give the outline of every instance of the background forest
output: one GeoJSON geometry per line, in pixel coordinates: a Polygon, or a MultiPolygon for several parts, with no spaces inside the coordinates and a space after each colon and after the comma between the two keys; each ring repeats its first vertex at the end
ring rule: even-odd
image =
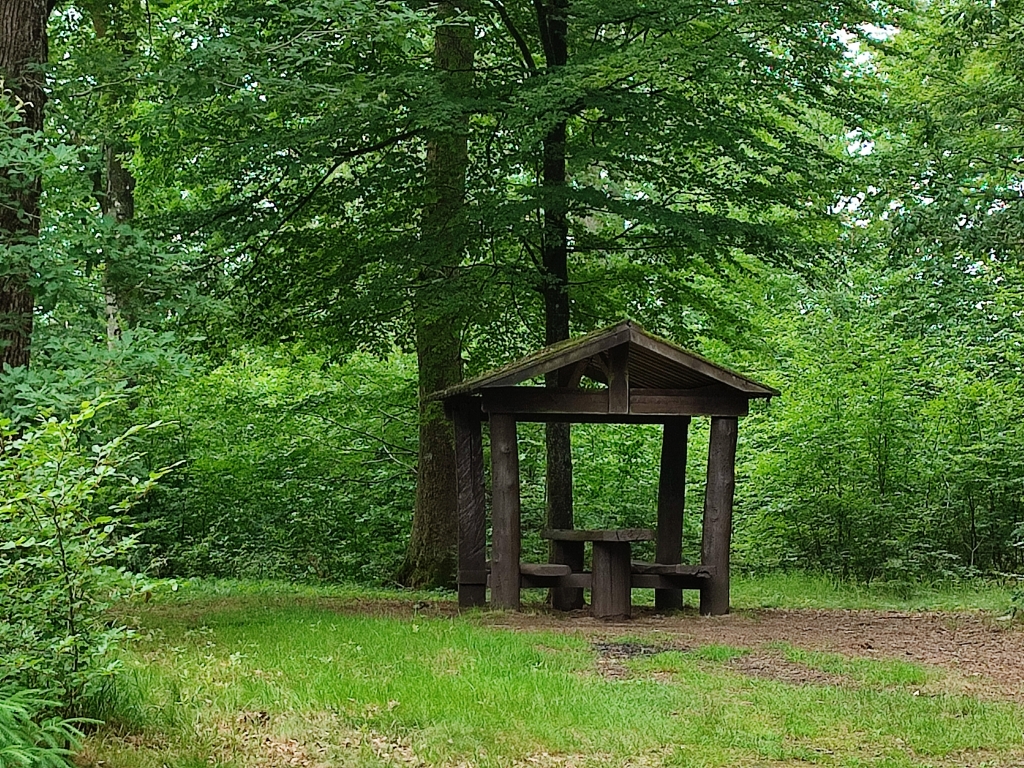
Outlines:
{"type": "MultiPolygon", "coordinates": [[[[1024,8],[1016,1],[943,0],[900,9],[856,0],[755,0],[487,0],[437,3],[359,0],[94,0],[47,5],[37,0],[3,0],[0,4],[0,190],[0,432],[0,555],[6,623],[0,646],[27,654],[4,671],[33,686],[58,670],[65,702],[104,677],[89,657],[108,628],[76,633],[74,620],[99,615],[110,591],[140,588],[130,575],[259,577],[431,587],[451,583],[451,549],[443,547],[451,435],[443,416],[419,397],[546,344],[630,317],[651,330],[779,389],[783,395],[741,421],[733,563],[750,570],[805,569],[887,584],[1019,573],[1024,565],[1024,393],[1022,386],[1024,8]]],[[[577,526],[649,525],[656,505],[659,432],[589,424],[571,432],[577,526]]],[[[565,513],[566,468],[546,468],[546,446],[565,445],[565,431],[537,427],[522,434],[525,544],[541,556],[543,520],[565,513]]],[[[687,525],[699,521],[707,426],[694,421],[687,525]]],[[[695,526],[685,543],[691,558],[700,550],[695,526]]]]}

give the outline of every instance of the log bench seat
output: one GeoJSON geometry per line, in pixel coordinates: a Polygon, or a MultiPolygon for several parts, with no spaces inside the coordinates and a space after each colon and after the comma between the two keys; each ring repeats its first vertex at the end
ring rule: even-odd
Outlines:
{"type": "MultiPolygon", "coordinates": [[[[587,572],[581,572],[573,573],[569,565],[553,563],[534,563],[520,562],[520,588],[547,588],[570,587],[590,589],[591,585],[591,574],[587,572]]],[[[487,583],[490,587],[490,578],[491,562],[487,561],[487,583]]]]}
{"type": "Polygon", "coordinates": [[[632,588],[673,589],[702,589],[709,584],[714,575],[715,567],[704,565],[668,564],[643,562],[633,560],[630,565],[632,588]]]}

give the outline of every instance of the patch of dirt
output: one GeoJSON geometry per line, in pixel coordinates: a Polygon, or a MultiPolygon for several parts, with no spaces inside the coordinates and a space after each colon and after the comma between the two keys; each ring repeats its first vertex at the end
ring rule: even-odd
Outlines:
{"type": "Polygon", "coordinates": [[[823,686],[852,685],[853,681],[840,675],[830,674],[787,659],[778,653],[766,652],[757,652],[736,657],[729,662],[727,666],[747,676],[799,685],[809,684],[823,686]]]}
{"type": "Polygon", "coordinates": [[[632,659],[655,655],[670,649],[665,647],[649,645],[633,642],[619,642],[593,641],[591,645],[594,650],[598,652],[597,669],[600,676],[617,680],[634,676],[624,662],[632,659]]]}
{"type": "Polygon", "coordinates": [[[480,620],[486,625],[519,630],[571,631],[599,641],[607,641],[628,632],[631,637],[641,636],[653,647],[676,650],[715,644],[750,649],[754,651],[770,651],[773,644],[786,643],[807,650],[833,652],[852,657],[902,660],[940,668],[958,678],[963,692],[1024,701],[1024,627],[1003,625],[980,613],[909,613],[856,610],[768,610],[744,611],[720,617],[702,617],[690,612],[665,617],[643,609],[635,609],[635,618],[627,622],[604,622],[584,615],[547,612],[482,614],[480,620]]]}

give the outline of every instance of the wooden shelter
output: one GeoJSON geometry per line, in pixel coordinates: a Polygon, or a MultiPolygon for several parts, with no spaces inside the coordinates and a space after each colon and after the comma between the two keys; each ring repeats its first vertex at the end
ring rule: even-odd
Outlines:
{"type": "Polygon", "coordinates": [[[716,615],[729,612],[729,562],[738,416],[747,415],[750,398],[769,398],[780,393],[650,334],[629,320],[586,336],[554,345],[432,396],[443,400],[455,426],[458,494],[458,589],[460,606],[485,605],[488,585],[493,608],[519,609],[521,588],[591,589],[593,615],[612,619],[629,615],[631,588],[655,588],[657,607],[668,611],[682,606],[682,588],[700,590],[700,613],[716,615]],[[594,530],[545,530],[541,536],[559,542],[554,563],[521,563],[520,489],[517,423],[521,421],[562,421],[664,425],[656,529],[594,530]],[[701,562],[692,566],[681,563],[688,427],[692,416],[710,416],[711,427],[702,533],[701,562]],[[481,422],[489,420],[492,469],[491,559],[486,559],[486,520],[481,422]],[[644,563],[631,560],[631,541],[656,540],[656,562],[644,563]],[[519,386],[552,372],[558,372],[559,387],[519,386]],[[585,542],[593,542],[592,572],[582,570],[585,542]]]}

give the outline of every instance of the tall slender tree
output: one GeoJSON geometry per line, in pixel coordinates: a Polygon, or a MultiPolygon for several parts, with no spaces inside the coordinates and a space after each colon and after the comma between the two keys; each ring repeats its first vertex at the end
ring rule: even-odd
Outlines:
{"type": "MultiPolygon", "coordinates": [[[[543,212],[541,238],[541,291],[544,299],[545,343],[550,345],[570,338],[570,305],[568,263],[569,239],[569,215],[567,194],[566,145],[569,118],[564,112],[554,116],[551,127],[543,138],[542,157],[543,212]]],[[[548,423],[546,427],[546,517],[549,528],[573,528],[573,482],[571,440],[571,425],[567,423],[548,423]]],[[[555,76],[568,62],[568,0],[536,0],[535,7],[538,30],[543,49],[547,73],[555,76]]],[[[552,604],[558,609],[574,609],[582,606],[582,589],[552,590],[552,604]]],[[[561,542],[551,541],[551,562],[566,562],[573,556],[561,542]]],[[[557,387],[566,385],[556,373],[546,375],[545,386],[557,387]]],[[[583,562],[568,562],[576,570],[582,570],[583,562]]]]}
{"type": "MultiPolygon", "coordinates": [[[[99,149],[102,156],[94,182],[95,193],[108,226],[113,228],[131,222],[135,214],[135,179],[129,164],[132,148],[117,117],[122,108],[133,100],[131,61],[135,51],[140,7],[138,3],[119,0],[95,0],[85,5],[91,17],[96,40],[114,60],[113,73],[121,75],[104,89],[99,105],[108,116],[99,149]]],[[[104,308],[108,344],[112,345],[121,337],[124,305],[118,278],[118,263],[108,254],[102,265],[104,308]]]]}

